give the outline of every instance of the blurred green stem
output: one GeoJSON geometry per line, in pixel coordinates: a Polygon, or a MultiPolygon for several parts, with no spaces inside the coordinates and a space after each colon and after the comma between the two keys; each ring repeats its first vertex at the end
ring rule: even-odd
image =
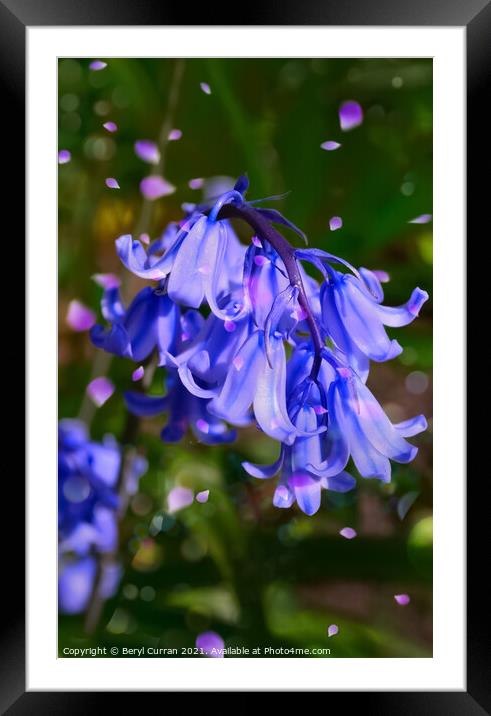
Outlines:
{"type": "MultiPolygon", "coordinates": [[[[166,151],[169,140],[169,134],[172,129],[185,67],[185,59],[179,58],[175,63],[170,85],[166,114],[159,133],[158,142],[160,154],[159,162],[151,174],[163,175],[165,167],[166,151]]],[[[141,207],[140,213],[134,229],[134,236],[138,237],[150,229],[153,216],[154,202],[144,198],[141,207]]],[[[93,360],[90,380],[106,374],[111,364],[113,356],[100,350],[96,350],[93,360]]],[[[89,426],[95,414],[96,407],[85,391],[78,417],[89,426]]],[[[123,294],[130,275],[124,272],[121,278],[121,286],[123,294]]]]}
{"type": "MultiPolygon", "coordinates": [[[[120,472],[118,478],[118,494],[119,500],[118,517],[119,521],[125,516],[129,499],[127,488],[127,474],[135,452],[133,446],[139,431],[139,418],[127,411],[125,425],[120,441],[123,452],[120,472]]],[[[98,626],[105,600],[103,593],[105,570],[118,564],[118,548],[112,552],[104,555],[97,555],[98,560],[96,578],[86,613],[85,630],[88,634],[94,633],[98,626]]],[[[163,175],[165,164],[165,151],[172,127],[185,65],[184,59],[176,59],[171,82],[167,110],[159,135],[158,143],[160,152],[160,160],[155,172],[163,175]]],[[[153,215],[153,202],[144,199],[134,233],[138,236],[150,228],[153,215]]],[[[107,373],[113,356],[98,349],[95,354],[91,373],[93,377],[107,373]]],[[[96,408],[85,392],[79,416],[88,426],[92,419],[96,408]]],[[[150,358],[144,382],[145,388],[150,384],[156,365],[155,359],[150,358]]],[[[125,283],[126,272],[122,279],[122,288],[125,283]]]]}

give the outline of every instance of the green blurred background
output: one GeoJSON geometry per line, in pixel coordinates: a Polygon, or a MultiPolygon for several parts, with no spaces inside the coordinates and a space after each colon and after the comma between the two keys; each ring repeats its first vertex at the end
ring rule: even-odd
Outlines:
{"type": "MultiPolygon", "coordinates": [[[[432,226],[407,223],[416,216],[432,212],[432,62],[420,59],[186,59],[171,126],[182,130],[182,138],[165,146],[164,177],[178,188],[174,194],[145,205],[138,184],[150,169],[133,154],[136,139],[158,139],[166,114],[177,61],[164,59],[107,59],[106,69],[91,73],[88,60],[59,60],[59,148],[71,150],[72,161],[59,167],[59,418],[78,416],[89,379],[107,369],[118,390],[92,418],[91,433],[98,440],[108,431],[120,437],[126,417],[121,391],[131,387],[132,362],[96,356],[87,334],[74,333],[66,323],[67,304],[76,297],[97,312],[101,291],[90,278],[93,273],[121,272],[113,241],[119,234],[146,231],[155,239],[169,221],[182,218],[181,203],[198,201],[200,193],[187,187],[191,177],[233,177],[247,171],[250,181],[249,199],[290,191],[286,199],[272,204],[306,232],[312,245],[341,255],[352,263],[390,272],[385,301],[393,305],[405,302],[415,285],[432,292],[432,226]],[[340,102],[355,99],[364,107],[364,124],[348,133],[340,132],[338,114],[340,102]],[[343,142],[338,151],[322,152],[319,144],[330,139],[343,142]],[[330,233],[328,223],[333,214],[343,217],[343,229],[330,233]],[[121,190],[108,190],[105,177],[117,177],[121,190]],[[101,125],[112,119],[120,131],[110,135],[101,125]],[[211,96],[200,91],[200,82],[210,84],[211,96]]],[[[212,628],[231,646],[330,647],[332,657],[409,657],[432,656],[431,403],[432,330],[431,297],[414,325],[396,331],[405,353],[389,364],[373,365],[369,385],[394,421],[422,412],[429,418],[429,431],[415,439],[421,450],[412,465],[394,465],[391,485],[359,478],[357,491],[343,495],[324,492],[322,508],[314,517],[272,507],[273,482],[247,478],[240,465],[242,459],[265,463],[275,456],[278,446],[255,431],[242,430],[238,442],[230,447],[205,447],[189,437],[180,445],[164,445],[159,439],[162,417],[142,422],[137,448],[149,458],[150,468],[121,525],[121,557],[125,570],[118,594],[106,604],[97,632],[88,638],[81,617],[59,617],[59,647],[102,645],[179,647],[194,645],[196,634],[212,628]],[[166,495],[176,484],[210,492],[209,503],[190,506],[171,516],[166,511],[166,495]],[[359,537],[348,542],[337,534],[344,525],[356,528],[359,537]],[[410,593],[412,603],[401,608],[392,596],[399,593],[410,593]],[[327,639],[327,626],[339,624],[339,634],[327,639]],[[416,499],[404,520],[397,512],[416,499]]],[[[144,283],[126,275],[123,293],[128,300],[144,283]]],[[[157,372],[151,390],[161,393],[161,375],[157,372]]]]}

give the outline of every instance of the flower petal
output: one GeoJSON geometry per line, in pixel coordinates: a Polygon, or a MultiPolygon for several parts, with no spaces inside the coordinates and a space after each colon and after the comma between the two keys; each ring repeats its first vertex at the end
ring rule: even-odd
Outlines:
{"type": "Polygon", "coordinates": [[[149,417],[158,415],[164,412],[168,409],[168,396],[149,396],[140,392],[126,391],[124,394],[124,398],[129,411],[135,415],[142,417],[149,417]]]}
{"type": "Polygon", "coordinates": [[[428,426],[426,418],[422,414],[408,420],[392,425],[404,437],[411,437],[420,433],[426,430],[428,426]]]}
{"type": "Polygon", "coordinates": [[[334,216],[330,218],[329,223],[329,227],[331,231],[335,231],[343,227],[343,221],[341,217],[337,216],[334,216]]]}
{"type": "Polygon", "coordinates": [[[96,274],[92,275],[92,278],[97,285],[101,286],[105,290],[120,287],[121,281],[117,275],[112,273],[108,273],[106,274],[96,274]]]}
{"type": "Polygon", "coordinates": [[[269,479],[278,473],[282,467],[284,459],[284,450],[282,449],[278,458],[275,462],[269,465],[263,465],[246,462],[242,462],[242,466],[248,474],[256,478],[263,479],[269,479]]]}
{"type": "Polygon", "coordinates": [[[339,109],[339,117],[341,130],[348,131],[362,124],[363,120],[363,111],[360,104],[354,100],[350,100],[342,103],[339,109]]]}
{"type": "Polygon", "coordinates": [[[360,381],[356,381],[355,389],[357,394],[356,405],[353,398],[349,393],[346,383],[342,383],[341,394],[345,402],[350,404],[350,409],[355,415],[360,428],[376,450],[395,461],[403,463],[410,462],[419,450],[405,440],[400,431],[396,430],[378,402],[368,388],[360,381]]]}
{"type": "Polygon", "coordinates": [[[204,287],[203,282],[204,274],[199,270],[201,266],[200,259],[204,250],[203,244],[206,240],[208,221],[204,215],[195,222],[182,242],[180,248],[175,257],[168,285],[168,292],[171,299],[176,302],[198,309],[204,299],[204,287]]]}
{"type": "Polygon", "coordinates": [[[432,218],[432,214],[422,214],[411,220],[407,222],[413,224],[425,224],[430,222],[432,218]]]}
{"type": "Polygon", "coordinates": [[[158,164],[160,160],[160,152],[158,147],[155,142],[148,140],[137,140],[134,145],[135,154],[141,159],[146,162],[152,164],[158,164]]]}
{"type": "Polygon", "coordinates": [[[140,183],[140,190],[142,194],[147,200],[152,201],[172,194],[176,191],[176,187],[162,177],[157,175],[151,175],[144,178],[140,183]]]}
{"type": "Polygon", "coordinates": [[[168,141],[176,141],[182,138],[182,131],[178,129],[172,129],[169,133],[168,137],[168,141]]]}
{"type": "Polygon", "coordinates": [[[96,560],[91,556],[89,556],[71,563],[60,566],[60,571],[58,585],[58,594],[60,610],[64,613],[71,614],[81,613],[85,610],[91,595],[97,570],[96,560]]]}
{"type": "Polygon", "coordinates": [[[215,658],[224,658],[224,640],[215,632],[209,631],[199,634],[196,640],[196,647],[205,653],[208,657],[215,658]]]}
{"type": "Polygon", "coordinates": [[[69,304],[66,319],[67,323],[74,331],[81,332],[88,330],[96,323],[96,316],[94,312],[78,300],[72,300],[69,304]]]}
{"type": "Polygon", "coordinates": [[[358,535],[357,534],[356,530],[350,527],[343,527],[339,532],[340,535],[346,539],[350,540],[356,537],[358,535]]]}
{"type": "Polygon", "coordinates": [[[264,346],[264,339],[262,331],[254,331],[242,345],[229,369],[222,389],[219,395],[211,401],[208,409],[214,414],[232,423],[236,423],[243,420],[255,398],[256,393],[258,389],[259,377],[263,372],[266,361],[264,346]]]}
{"type": "Polygon", "coordinates": [[[97,407],[101,407],[112,395],[114,393],[115,387],[113,383],[105,375],[94,379],[89,383],[86,390],[88,394],[97,407]]]}
{"type": "Polygon", "coordinates": [[[177,486],[171,489],[167,497],[167,510],[171,514],[191,505],[194,500],[194,494],[192,490],[184,487],[177,486]]]}
{"type": "Polygon", "coordinates": [[[397,603],[402,606],[405,606],[410,603],[410,596],[407,594],[396,594],[398,595],[394,595],[394,598],[397,603]]]}
{"type": "Polygon", "coordinates": [[[63,149],[58,152],[58,161],[59,165],[69,163],[71,160],[71,153],[68,149],[63,149]]]}
{"type": "Polygon", "coordinates": [[[429,293],[417,287],[412,293],[410,298],[407,303],[397,307],[377,306],[377,313],[381,321],[386,325],[392,327],[399,327],[407,325],[413,321],[419,314],[421,307],[429,299],[429,293]]]}
{"type": "Polygon", "coordinates": [[[306,514],[310,516],[316,513],[320,507],[321,493],[321,485],[319,480],[304,472],[293,473],[288,482],[289,487],[293,490],[295,497],[300,509],[306,514]]]}
{"type": "Polygon", "coordinates": [[[330,624],[327,631],[328,637],[331,637],[339,633],[339,627],[335,624],[330,624]]]}
{"type": "Polygon", "coordinates": [[[327,489],[336,492],[343,493],[352,490],[356,485],[356,480],[348,473],[343,471],[337,475],[330,477],[321,479],[322,485],[327,489]]]}
{"type": "Polygon", "coordinates": [[[257,377],[253,404],[255,417],[262,430],[271,437],[287,444],[291,444],[295,437],[296,429],[289,417],[286,404],[286,363],[285,350],[282,337],[272,336],[270,343],[270,352],[271,368],[265,360],[257,377]]]}
{"type": "Polygon", "coordinates": [[[341,147],[341,144],[335,141],[329,140],[324,142],[320,145],[322,149],[326,150],[327,151],[333,151],[341,147]]]}

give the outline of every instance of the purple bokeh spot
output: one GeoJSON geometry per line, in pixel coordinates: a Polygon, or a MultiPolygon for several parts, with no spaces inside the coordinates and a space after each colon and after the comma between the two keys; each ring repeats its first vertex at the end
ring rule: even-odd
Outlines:
{"type": "Polygon", "coordinates": [[[71,161],[71,153],[68,149],[63,149],[58,152],[58,163],[61,164],[65,164],[71,161]]]}
{"type": "Polygon", "coordinates": [[[189,179],[188,186],[193,190],[197,190],[202,188],[204,183],[204,179],[202,178],[194,178],[190,180],[189,179]]]}
{"type": "Polygon", "coordinates": [[[140,184],[140,189],[143,196],[147,199],[152,201],[175,192],[176,188],[162,177],[154,174],[143,179],[140,184]]]}
{"type": "Polygon", "coordinates": [[[209,658],[224,658],[224,641],[216,632],[208,631],[209,632],[204,632],[199,635],[196,640],[196,647],[204,652],[209,658]]]}
{"type": "Polygon", "coordinates": [[[357,534],[356,530],[350,527],[343,527],[339,532],[340,535],[346,539],[350,540],[356,537],[358,535],[357,534]]]}
{"type": "Polygon", "coordinates": [[[94,274],[92,277],[95,283],[104,289],[110,289],[119,287],[121,282],[118,276],[111,273],[105,274],[94,274]]]}
{"type": "Polygon", "coordinates": [[[407,594],[396,594],[398,595],[394,595],[394,598],[397,603],[402,606],[405,606],[409,604],[411,600],[410,601],[410,596],[407,594]]]}
{"type": "Polygon", "coordinates": [[[75,331],[80,332],[89,330],[96,322],[96,314],[81,302],[75,299],[69,303],[66,319],[67,324],[75,331]]]}
{"type": "Polygon", "coordinates": [[[132,374],[132,382],[136,382],[142,379],[144,375],[144,367],[140,366],[134,370],[132,374]]]}
{"type": "Polygon", "coordinates": [[[424,224],[429,223],[432,219],[432,215],[430,214],[423,214],[409,221],[408,222],[408,223],[413,224],[424,224]]]}
{"type": "Polygon", "coordinates": [[[171,489],[167,497],[167,508],[169,513],[174,513],[192,504],[194,497],[193,490],[183,487],[178,486],[171,489]]]}
{"type": "Polygon", "coordinates": [[[326,150],[327,151],[333,151],[341,147],[341,144],[335,141],[329,140],[320,145],[322,149],[326,150]]]}
{"type": "Polygon", "coordinates": [[[339,633],[339,629],[338,625],[334,624],[330,624],[332,625],[329,625],[327,632],[328,637],[331,637],[339,633]]]}
{"type": "Polygon", "coordinates": [[[358,102],[351,100],[342,103],[339,109],[339,114],[340,126],[343,131],[348,131],[362,124],[363,120],[363,111],[361,106],[358,102]]]}
{"type": "Polygon", "coordinates": [[[152,141],[148,140],[137,140],[134,145],[135,154],[142,160],[148,163],[154,164],[158,164],[160,160],[160,152],[158,147],[156,143],[152,141]]]}
{"type": "Polygon", "coordinates": [[[100,408],[112,395],[114,393],[115,387],[111,380],[104,376],[100,376],[90,382],[87,387],[87,392],[92,401],[100,408]]]}

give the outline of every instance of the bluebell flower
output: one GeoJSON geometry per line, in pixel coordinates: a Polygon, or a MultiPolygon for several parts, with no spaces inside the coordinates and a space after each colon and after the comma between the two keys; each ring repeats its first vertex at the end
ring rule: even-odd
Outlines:
{"type": "Polygon", "coordinates": [[[100,325],[93,326],[90,333],[91,339],[95,346],[108,352],[140,362],[145,359],[155,350],[157,350],[159,365],[166,365],[166,354],[175,352],[180,341],[180,308],[172,301],[163,288],[144,287],[135,297],[129,307],[125,310],[120,297],[119,288],[110,288],[104,292],[101,306],[104,318],[111,324],[107,329],[100,325]]]}
{"type": "Polygon", "coordinates": [[[128,409],[134,414],[141,417],[153,417],[167,412],[167,422],[161,432],[162,441],[171,443],[179,442],[190,429],[198,441],[209,445],[234,442],[236,435],[235,430],[230,430],[224,422],[208,412],[207,408],[210,401],[196,396],[189,392],[184,386],[177,371],[169,369],[165,379],[167,391],[163,396],[148,395],[134,391],[126,391],[124,395],[128,409]]]}
{"type": "Polygon", "coordinates": [[[398,342],[389,338],[384,326],[395,327],[404,326],[412,322],[419,314],[421,307],[428,298],[428,292],[415,288],[407,303],[397,307],[382,306],[384,295],[382,286],[376,274],[363,267],[358,271],[342,260],[319,250],[303,250],[297,253],[302,260],[309,260],[322,270],[326,278],[320,293],[322,327],[325,333],[332,341],[335,348],[357,372],[365,380],[368,374],[369,359],[378,362],[387,361],[399,355],[403,351],[398,342]],[[342,262],[350,269],[350,273],[341,273],[332,267],[332,262],[342,262]]]}
{"type": "Polygon", "coordinates": [[[236,288],[241,275],[241,268],[244,258],[245,248],[241,245],[228,221],[217,221],[216,215],[223,204],[239,195],[234,191],[225,193],[216,203],[216,211],[206,215],[199,212],[194,212],[177,232],[173,242],[163,254],[159,255],[158,250],[165,242],[146,252],[140,241],[132,239],[130,235],[121,236],[116,242],[118,254],[126,267],[136,275],[142,278],[160,281],[168,277],[167,292],[172,301],[190,307],[199,308],[205,299],[213,312],[224,319],[233,318],[235,314],[227,315],[220,306],[220,300],[236,288]]]}
{"type": "MultiPolygon", "coordinates": [[[[58,601],[60,612],[67,614],[76,614],[84,612],[87,608],[94,589],[96,579],[98,575],[98,564],[94,556],[88,555],[75,560],[71,557],[61,556],[59,567],[58,588],[58,601]]],[[[121,567],[117,562],[99,565],[102,572],[99,578],[98,591],[101,597],[106,600],[114,596],[118,588],[122,572],[121,567]]]]}
{"type": "Polygon", "coordinates": [[[176,358],[176,366],[183,382],[190,392],[199,397],[212,400],[207,407],[210,413],[238,426],[250,423],[251,409],[260,428],[271,437],[288,443],[292,442],[297,431],[289,418],[286,406],[286,358],[284,340],[288,340],[300,317],[295,314],[297,291],[291,287],[276,253],[254,243],[247,252],[243,278],[244,304],[246,309],[236,321],[221,322],[215,315],[209,318],[206,327],[190,347],[176,358]]]}
{"type": "Polygon", "coordinates": [[[161,435],[165,441],[180,441],[190,427],[197,439],[205,443],[230,442],[236,435],[227,425],[240,426],[255,423],[263,432],[282,444],[278,461],[266,467],[245,463],[244,468],[255,477],[280,476],[273,504],[287,508],[296,501],[305,514],[314,514],[319,507],[322,489],[345,491],[354,487],[354,478],[345,471],[351,459],[361,476],[390,481],[390,460],[405,463],[413,459],[418,449],[405,440],[426,428],[423,416],[393,426],[365,384],[371,361],[387,361],[401,353],[400,344],[388,336],[385,328],[407,325],[416,317],[429,294],[417,287],[406,304],[394,308],[383,306],[383,290],[377,275],[364,268],[357,270],[344,259],[318,249],[295,250],[272,225],[287,226],[305,239],[301,231],[277,211],[256,206],[262,201],[245,201],[248,180],[241,176],[233,188],[200,205],[192,205],[181,224],[171,224],[147,250],[129,235],[116,240],[118,254],[126,267],[141,278],[158,281],[157,289],[143,289],[126,311],[115,288],[107,290],[103,299],[103,313],[110,326],[92,328],[92,341],[106,350],[141,361],[156,349],[160,365],[166,365],[165,395],[153,397],[130,391],[125,397],[129,410],[144,417],[167,412],[167,421],[161,435]],[[228,220],[237,218],[246,222],[254,233],[248,249],[239,242],[228,220]],[[322,285],[306,274],[301,262],[308,261],[321,272],[322,285]],[[180,311],[181,304],[195,310],[180,311]]]}
{"type": "Polygon", "coordinates": [[[369,390],[354,370],[342,364],[331,352],[326,350],[318,377],[314,382],[310,376],[313,357],[311,348],[304,344],[296,349],[289,364],[288,396],[290,416],[301,436],[296,437],[292,445],[283,444],[278,460],[271,465],[263,466],[247,462],[242,465],[250,475],[259,478],[268,478],[280,473],[279,483],[274,496],[274,504],[279,507],[290,507],[295,500],[304,513],[313,514],[319,509],[322,489],[344,492],[354,487],[356,481],[345,469],[351,456],[360,475],[389,482],[391,474],[390,460],[402,463],[410,462],[416,456],[417,448],[404,440],[426,429],[426,420],[421,416],[393,425],[369,390]]]}
{"type": "MultiPolygon", "coordinates": [[[[96,567],[95,554],[109,554],[116,550],[118,539],[117,512],[120,502],[117,492],[121,466],[121,448],[112,436],[106,436],[101,444],[91,441],[86,427],[80,420],[61,420],[59,426],[58,455],[58,502],[60,569],[59,586],[60,608],[69,613],[75,613],[84,609],[95,579],[96,567]]],[[[136,492],[139,479],[147,467],[146,459],[135,455],[125,466],[125,483],[128,494],[136,492]]],[[[106,585],[109,593],[111,581],[109,572],[104,577],[102,586],[106,585]]]]}
{"type": "Polygon", "coordinates": [[[390,460],[400,463],[407,463],[413,460],[419,449],[404,439],[418,434],[428,428],[424,416],[420,415],[398,424],[393,425],[376,399],[354,370],[349,367],[341,366],[336,368],[336,375],[329,388],[330,417],[346,445],[356,467],[361,476],[368,478],[376,478],[389,483],[392,475],[390,460]]]}

